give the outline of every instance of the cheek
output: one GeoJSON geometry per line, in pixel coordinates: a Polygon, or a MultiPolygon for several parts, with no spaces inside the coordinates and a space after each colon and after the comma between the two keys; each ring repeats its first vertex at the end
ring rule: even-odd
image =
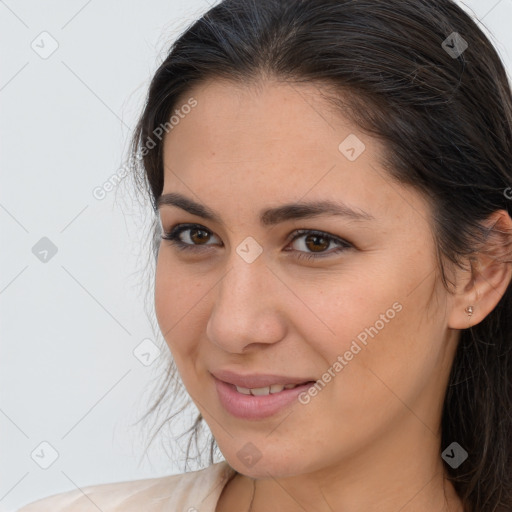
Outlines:
{"type": "Polygon", "coordinates": [[[184,325],[191,325],[187,315],[194,314],[193,306],[200,300],[195,297],[198,283],[197,279],[188,278],[174,258],[170,257],[169,249],[164,247],[160,250],[156,266],[155,283],[155,313],[162,335],[173,352],[178,347],[184,347],[185,343],[176,343],[184,333],[184,325]]]}
{"type": "Polygon", "coordinates": [[[411,293],[411,278],[399,271],[395,262],[395,267],[379,268],[374,266],[372,271],[348,273],[334,280],[326,279],[314,286],[309,283],[293,288],[296,293],[310,309],[296,313],[296,320],[300,318],[303,335],[315,353],[320,356],[325,366],[322,378],[332,390],[336,397],[334,401],[346,413],[360,415],[365,410],[382,411],[383,415],[389,404],[400,404],[397,396],[406,401],[413,398],[428,381],[438,362],[439,346],[442,341],[434,324],[429,324],[424,320],[430,282],[411,293]]]}
{"type": "Polygon", "coordinates": [[[353,340],[358,338],[361,343],[370,338],[369,328],[373,334],[375,323],[379,334],[389,329],[389,327],[400,314],[399,285],[386,283],[387,277],[383,279],[369,273],[367,269],[346,269],[338,275],[330,274],[315,281],[296,281],[293,285],[294,294],[301,299],[294,314],[294,322],[298,322],[304,331],[306,340],[317,340],[316,350],[329,354],[331,359],[349,350],[353,340]]]}
{"type": "Polygon", "coordinates": [[[180,286],[178,275],[170,271],[167,259],[162,254],[162,249],[160,249],[156,266],[155,281],[155,292],[154,296],[156,317],[161,331],[167,342],[169,331],[176,322],[179,304],[177,299],[180,286]]]}
{"type": "Polygon", "coordinates": [[[213,288],[215,281],[207,272],[203,276],[198,269],[192,266],[188,267],[182,263],[171,253],[171,249],[163,247],[160,251],[156,266],[154,299],[155,303],[155,313],[159,327],[181,374],[186,372],[185,366],[191,364],[198,359],[199,347],[200,340],[204,339],[204,329],[208,319],[208,307],[209,294],[214,292],[213,288]]]}

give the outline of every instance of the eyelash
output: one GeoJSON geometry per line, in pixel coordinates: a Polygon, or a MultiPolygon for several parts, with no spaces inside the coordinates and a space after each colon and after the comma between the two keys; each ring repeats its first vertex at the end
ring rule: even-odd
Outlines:
{"type": "MultiPolygon", "coordinates": [[[[334,242],[338,243],[340,246],[334,250],[317,254],[313,253],[305,253],[302,251],[298,251],[297,259],[303,259],[310,260],[323,258],[335,254],[337,254],[348,249],[353,248],[353,245],[342,239],[317,230],[298,229],[294,232],[294,236],[289,240],[290,244],[302,236],[307,235],[316,235],[326,239],[329,243],[334,242]]],[[[207,232],[213,234],[210,230],[199,224],[178,224],[169,231],[165,231],[161,238],[168,241],[174,245],[180,250],[189,251],[201,251],[206,249],[210,244],[203,246],[182,242],[179,237],[183,231],[195,229],[199,229],[207,232]]]]}

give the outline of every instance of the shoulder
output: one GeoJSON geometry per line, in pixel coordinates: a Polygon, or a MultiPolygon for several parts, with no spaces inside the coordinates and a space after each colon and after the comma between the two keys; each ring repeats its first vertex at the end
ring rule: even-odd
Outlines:
{"type": "Polygon", "coordinates": [[[235,474],[235,470],[229,466],[225,460],[201,470],[186,473],[155,478],[95,485],[85,487],[47,497],[27,504],[16,512],[41,512],[45,511],[60,512],[120,512],[132,512],[143,510],[148,512],[168,510],[183,510],[184,512],[197,510],[214,512],[217,501],[227,481],[235,474]]]}

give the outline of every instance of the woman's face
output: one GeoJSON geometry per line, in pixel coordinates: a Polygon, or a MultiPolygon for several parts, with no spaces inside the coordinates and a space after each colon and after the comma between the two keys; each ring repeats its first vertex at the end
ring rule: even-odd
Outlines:
{"type": "Polygon", "coordinates": [[[439,283],[427,201],[417,192],[393,182],[381,166],[382,146],[331,109],[314,86],[264,82],[254,86],[212,81],[193,89],[178,108],[180,115],[164,142],[164,194],[179,194],[213,215],[208,219],[201,210],[189,211],[163,200],[159,211],[163,231],[184,224],[197,224],[178,235],[186,250],[162,239],[158,257],[155,295],[157,319],[188,391],[210,427],[224,456],[237,471],[258,478],[268,475],[287,476],[338,467],[350,458],[375,464],[401,451],[431,446],[437,458],[438,431],[442,402],[459,331],[450,328],[448,318],[454,302],[439,283]],[[265,395],[253,396],[228,384],[219,384],[214,376],[254,388],[312,381],[316,383],[265,395]],[[338,213],[312,205],[326,202],[337,205],[338,213]],[[245,377],[271,376],[247,382],[245,377]],[[188,102],[194,108],[180,108],[188,102]]]}

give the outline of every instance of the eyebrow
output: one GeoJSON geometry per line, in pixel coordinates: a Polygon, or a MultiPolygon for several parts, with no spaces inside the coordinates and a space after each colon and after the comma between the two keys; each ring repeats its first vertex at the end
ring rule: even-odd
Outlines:
{"type": "MultiPolygon", "coordinates": [[[[324,215],[333,215],[345,217],[359,221],[364,221],[375,220],[374,216],[362,210],[356,210],[341,202],[325,201],[291,203],[276,207],[263,210],[260,213],[260,223],[264,226],[271,226],[283,222],[291,220],[309,218],[324,215]]],[[[217,223],[224,226],[224,223],[218,214],[206,206],[200,204],[178,193],[167,193],[160,196],[157,200],[157,210],[166,205],[175,206],[192,214],[217,223]]]]}

